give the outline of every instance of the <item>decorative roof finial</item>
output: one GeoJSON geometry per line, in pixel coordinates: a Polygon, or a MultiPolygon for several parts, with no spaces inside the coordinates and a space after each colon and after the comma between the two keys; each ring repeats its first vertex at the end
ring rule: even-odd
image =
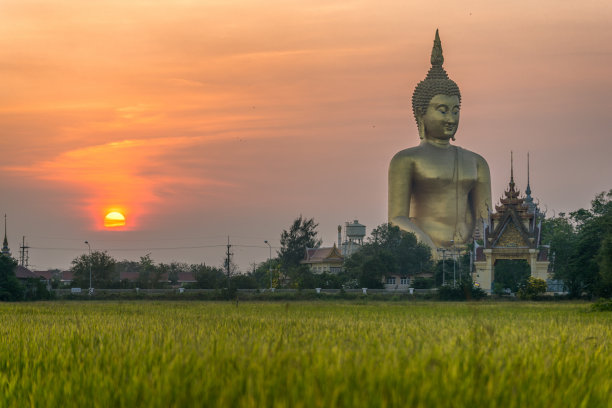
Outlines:
{"type": "Polygon", "coordinates": [[[527,154],[527,186],[525,192],[528,195],[526,196],[530,196],[531,192],[530,185],[530,166],[529,159],[530,161],[529,155],[529,151],[527,154]]]}
{"type": "Polygon", "coordinates": [[[510,184],[513,185],[514,185],[513,172],[513,151],[511,151],[511,175],[510,184]]]}
{"type": "Polygon", "coordinates": [[[533,198],[531,197],[530,178],[530,156],[528,151],[527,158],[527,185],[525,191],[526,196],[524,200],[527,205],[530,212],[533,212],[537,210],[537,205],[533,202],[533,198]]]}

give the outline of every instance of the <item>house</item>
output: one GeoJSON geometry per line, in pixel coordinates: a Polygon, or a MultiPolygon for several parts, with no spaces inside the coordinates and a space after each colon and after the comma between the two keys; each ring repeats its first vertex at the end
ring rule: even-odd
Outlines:
{"type": "Polygon", "coordinates": [[[316,274],[327,273],[338,273],[342,271],[344,258],[335,243],[334,243],[333,247],[315,248],[306,248],[305,259],[301,261],[301,263],[309,266],[311,271],[316,274]]]}
{"type": "Polygon", "coordinates": [[[19,265],[15,267],[15,275],[19,280],[34,279],[44,279],[44,278],[38,275],[27,268],[23,266],[19,265]]]}

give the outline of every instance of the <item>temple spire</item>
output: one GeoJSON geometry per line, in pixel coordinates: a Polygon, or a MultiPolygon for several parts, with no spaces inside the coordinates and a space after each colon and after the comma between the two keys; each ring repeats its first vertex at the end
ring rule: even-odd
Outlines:
{"type": "Polygon", "coordinates": [[[514,175],[513,168],[513,151],[511,151],[511,175],[508,189],[505,193],[506,197],[509,199],[517,199],[520,193],[520,192],[515,189],[514,175]]]}
{"type": "Polygon", "coordinates": [[[533,202],[533,198],[531,197],[530,178],[530,160],[529,153],[528,151],[527,158],[527,185],[525,191],[526,196],[524,200],[530,212],[532,212],[536,211],[536,206],[533,202]]]}
{"type": "Polygon", "coordinates": [[[7,233],[7,216],[5,213],[4,218],[4,224],[5,230],[3,244],[2,248],[0,252],[4,255],[11,256],[10,250],[8,246],[7,233]]]}
{"type": "Polygon", "coordinates": [[[530,197],[531,192],[530,185],[530,166],[529,159],[530,161],[529,153],[528,151],[527,156],[527,186],[525,192],[528,198],[529,197],[530,197]]]}

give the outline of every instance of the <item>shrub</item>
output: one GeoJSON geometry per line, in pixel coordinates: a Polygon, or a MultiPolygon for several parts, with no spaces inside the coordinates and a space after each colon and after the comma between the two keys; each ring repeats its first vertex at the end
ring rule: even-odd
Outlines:
{"type": "Polygon", "coordinates": [[[520,284],[518,294],[521,299],[533,299],[537,296],[542,294],[546,292],[547,286],[546,281],[542,279],[530,277],[520,284]]]}
{"type": "Polygon", "coordinates": [[[591,308],[594,311],[612,311],[612,299],[600,299],[600,300],[592,305],[591,308]]]}
{"type": "Polygon", "coordinates": [[[413,281],[413,282],[412,286],[416,289],[429,289],[435,286],[435,282],[433,278],[416,277],[413,281]]]}
{"type": "Polygon", "coordinates": [[[487,295],[485,291],[480,288],[473,285],[472,279],[468,277],[461,280],[455,288],[447,285],[440,287],[438,293],[438,299],[443,300],[461,301],[470,300],[479,300],[485,298],[487,295]]]}

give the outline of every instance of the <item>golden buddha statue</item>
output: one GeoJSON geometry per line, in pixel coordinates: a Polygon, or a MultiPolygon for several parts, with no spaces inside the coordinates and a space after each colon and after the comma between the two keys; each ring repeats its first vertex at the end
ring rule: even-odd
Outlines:
{"type": "Polygon", "coordinates": [[[420,241],[431,247],[435,258],[438,248],[463,247],[471,241],[476,226],[481,227],[481,220],[486,219],[491,203],[491,188],[489,167],[484,158],[475,153],[451,144],[458,127],[461,96],[457,84],[449,78],[443,66],[442,47],[437,30],[431,57],[432,66],[425,79],[416,86],[412,100],[413,110],[421,140],[420,145],[397,152],[391,161],[389,171],[388,221],[403,230],[414,233],[420,241]]]}

